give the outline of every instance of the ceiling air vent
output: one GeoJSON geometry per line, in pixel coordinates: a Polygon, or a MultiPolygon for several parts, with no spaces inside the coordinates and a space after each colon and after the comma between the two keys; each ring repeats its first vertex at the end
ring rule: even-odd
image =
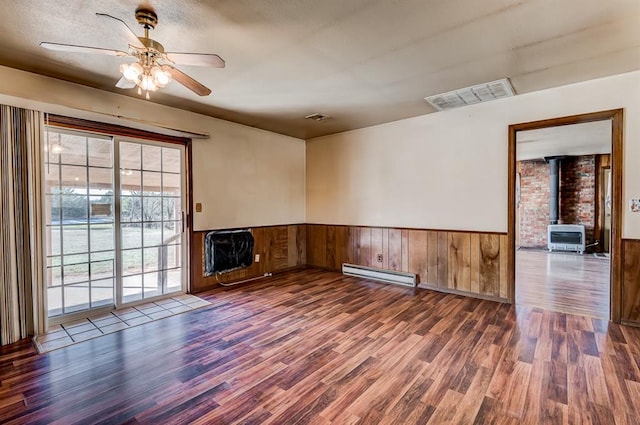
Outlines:
{"type": "Polygon", "coordinates": [[[311,114],[305,117],[305,119],[309,119],[320,122],[321,121],[323,121],[329,118],[329,116],[318,113],[313,113],[315,114],[311,114]]]}
{"type": "Polygon", "coordinates": [[[508,79],[503,79],[468,87],[445,93],[431,96],[424,98],[427,102],[440,111],[488,101],[505,97],[513,96],[515,92],[508,79]]]}

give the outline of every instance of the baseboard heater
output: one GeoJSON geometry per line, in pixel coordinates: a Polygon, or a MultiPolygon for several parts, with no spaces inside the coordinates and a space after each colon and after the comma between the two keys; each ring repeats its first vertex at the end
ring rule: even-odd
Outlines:
{"type": "Polygon", "coordinates": [[[410,273],[386,270],[379,269],[345,263],[342,266],[342,273],[345,275],[366,278],[389,283],[415,288],[417,284],[417,278],[416,274],[410,273]]]}

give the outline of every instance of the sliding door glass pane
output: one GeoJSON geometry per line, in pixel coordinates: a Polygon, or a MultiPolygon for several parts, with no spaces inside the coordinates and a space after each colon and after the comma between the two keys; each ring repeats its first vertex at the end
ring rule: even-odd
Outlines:
{"type": "Polygon", "coordinates": [[[114,258],[114,194],[113,171],[113,139],[86,134],[74,133],[49,129],[46,137],[44,170],[45,182],[45,252],[47,259],[46,281],[48,294],[48,313],[50,317],[86,310],[114,303],[114,279],[115,275],[114,258]],[[94,255],[100,260],[94,262],[94,255]]]}
{"type": "Polygon", "coordinates": [[[120,183],[122,223],[121,227],[123,276],[123,304],[182,290],[182,210],[182,149],[156,146],[131,142],[119,142],[121,163],[120,168],[120,183]]]}

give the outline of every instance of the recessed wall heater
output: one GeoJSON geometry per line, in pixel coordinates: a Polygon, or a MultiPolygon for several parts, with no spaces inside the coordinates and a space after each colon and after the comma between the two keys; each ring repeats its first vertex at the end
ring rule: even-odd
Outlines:
{"type": "Polygon", "coordinates": [[[508,78],[506,78],[490,82],[464,88],[445,93],[430,96],[425,98],[427,102],[440,111],[456,108],[464,106],[506,97],[514,96],[515,92],[508,78]]]}
{"type": "Polygon", "coordinates": [[[344,275],[359,277],[376,280],[388,283],[396,284],[415,288],[417,284],[417,278],[416,274],[410,273],[378,269],[345,263],[342,266],[342,271],[344,275]]]}
{"type": "Polygon", "coordinates": [[[585,225],[565,224],[548,225],[548,250],[576,251],[580,254],[583,254],[586,248],[585,241],[585,225]]]}

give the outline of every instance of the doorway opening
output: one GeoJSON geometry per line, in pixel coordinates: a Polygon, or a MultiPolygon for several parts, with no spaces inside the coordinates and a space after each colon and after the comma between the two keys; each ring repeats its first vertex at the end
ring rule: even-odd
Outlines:
{"type": "Polygon", "coordinates": [[[511,302],[567,313],[619,321],[620,307],[619,257],[621,242],[619,234],[621,205],[622,110],[615,110],[514,125],[510,126],[509,155],[509,285],[511,302]]]}

